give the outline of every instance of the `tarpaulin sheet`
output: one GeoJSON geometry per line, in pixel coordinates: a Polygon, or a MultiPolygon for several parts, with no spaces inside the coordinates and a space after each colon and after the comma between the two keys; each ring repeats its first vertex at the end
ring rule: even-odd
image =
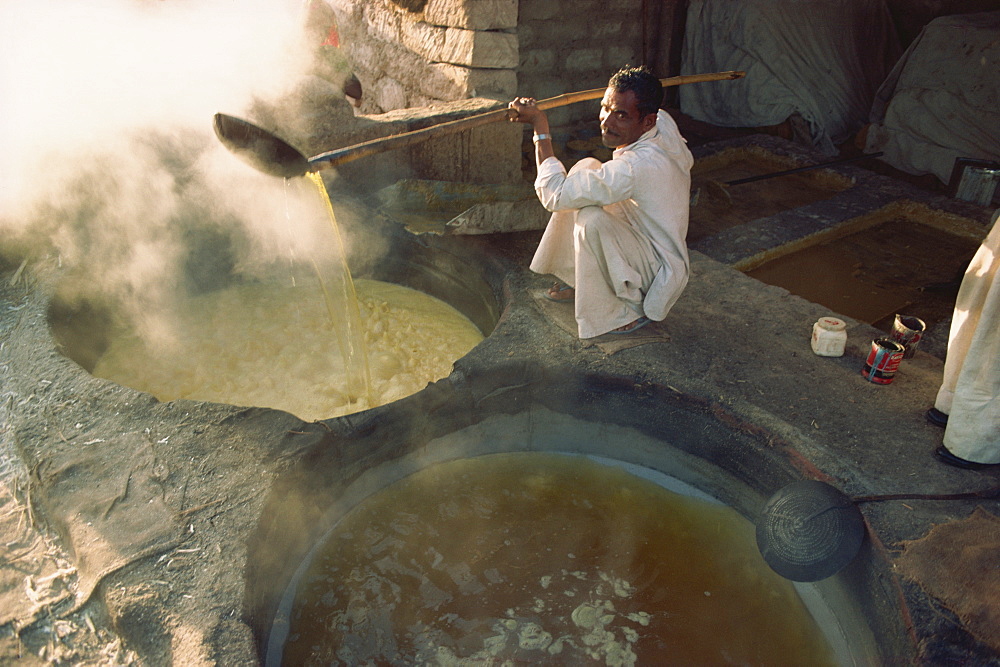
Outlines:
{"type": "Polygon", "coordinates": [[[917,175],[932,173],[945,183],[949,182],[956,158],[963,157],[987,160],[1000,160],[1000,11],[941,17],[926,25],[886,78],[873,103],[866,141],[868,151],[884,151],[883,160],[905,172],[917,175]]]}
{"type": "Polygon", "coordinates": [[[803,120],[814,148],[827,155],[836,154],[835,145],[853,136],[867,121],[875,93],[901,52],[884,0],[691,0],[687,14],[685,40],[682,52],[682,73],[746,70],[746,78],[731,82],[697,84],[679,87],[680,110],[694,119],[725,127],[762,127],[780,124],[791,117],[803,120]]]}

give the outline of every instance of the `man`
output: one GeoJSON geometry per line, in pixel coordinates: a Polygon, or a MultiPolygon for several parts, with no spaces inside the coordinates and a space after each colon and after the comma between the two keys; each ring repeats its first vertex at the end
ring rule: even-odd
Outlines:
{"type": "Polygon", "coordinates": [[[603,144],[614,149],[613,159],[603,164],[591,157],[580,161],[568,171],[554,155],[547,117],[532,98],[517,98],[508,105],[514,113],[511,120],[533,126],[538,174],[534,186],[542,206],[553,212],[529,268],[538,273],[553,274],[566,284],[557,284],[546,293],[550,300],[574,302],[579,338],[632,333],[651,321],[662,321],[688,282],[689,260],[685,240],[688,226],[691,155],[672,118],[659,108],[663,95],[662,84],[646,67],[626,67],[612,76],[601,104],[600,121],[603,144]]]}
{"type": "Polygon", "coordinates": [[[934,453],[944,462],[961,468],[974,469],[1000,466],[1000,283],[997,279],[1000,272],[1000,211],[994,214],[992,227],[966,271],[957,296],[949,338],[942,382],[933,407],[926,415],[931,422],[946,427],[943,443],[934,453]]]}

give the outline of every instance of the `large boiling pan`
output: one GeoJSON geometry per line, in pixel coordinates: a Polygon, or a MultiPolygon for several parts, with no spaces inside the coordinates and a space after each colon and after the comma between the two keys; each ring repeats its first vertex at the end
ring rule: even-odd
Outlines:
{"type": "MultiPolygon", "coordinates": [[[[341,164],[373,154],[410,146],[427,140],[463,131],[490,123],[509,119],[509,109],[504,108],[416,130],[368,141],[307,158],[299,151],[277,136],[244,120],[221,113],[214,115],[214,128],[217,136],[226,147],[257,169],[271,175],[289,178],[341,164]]],[[[603,97],[606,87],[569,93],[538,101],[537,106],[543,110],[603,97]]],[[[738,79],[746,75],[742,70],[715,73],[677,76],[661,79],[663,86],[674,86],[683,84],[738,79]]]]}

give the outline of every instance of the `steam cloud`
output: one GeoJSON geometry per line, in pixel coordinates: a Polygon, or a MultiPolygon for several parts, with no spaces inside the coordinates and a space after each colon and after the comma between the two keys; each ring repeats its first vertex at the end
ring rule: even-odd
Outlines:
{"type": "Polygon", "coordinates": [[[330,245],[328,221],[317,227],[315,211],[286,193],[290,185],[255,171],[228,154],[211,132],[212,115],[219,111],[240,115],[258,100],[280,100],[305,74],[316,45],[306,31],[308,4],[295,0],[42,0],[0,3],[0,236],[0,259],[53,259],[106,281],[104,293],[142,295],[143,302],[132,306],[147,313],[169,300],[180,283],[204,275],[278,261],[277,254],[302,257],[330,245]]]}

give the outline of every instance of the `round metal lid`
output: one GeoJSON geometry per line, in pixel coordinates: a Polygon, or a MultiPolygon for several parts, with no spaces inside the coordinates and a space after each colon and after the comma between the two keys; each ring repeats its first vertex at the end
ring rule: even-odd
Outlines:
{"type": "Polygon", "coordinates": [[[765,561],[775,572],[792,581],[809,582],[824,579],[838,572],[851,562],[858,552],[865,536],[864,519],[856,504],[846,495],[826,483],[814,480],[804,480],[784,486],[768,500],[756,525],[756,537],[758,548],[765,561]]]}

